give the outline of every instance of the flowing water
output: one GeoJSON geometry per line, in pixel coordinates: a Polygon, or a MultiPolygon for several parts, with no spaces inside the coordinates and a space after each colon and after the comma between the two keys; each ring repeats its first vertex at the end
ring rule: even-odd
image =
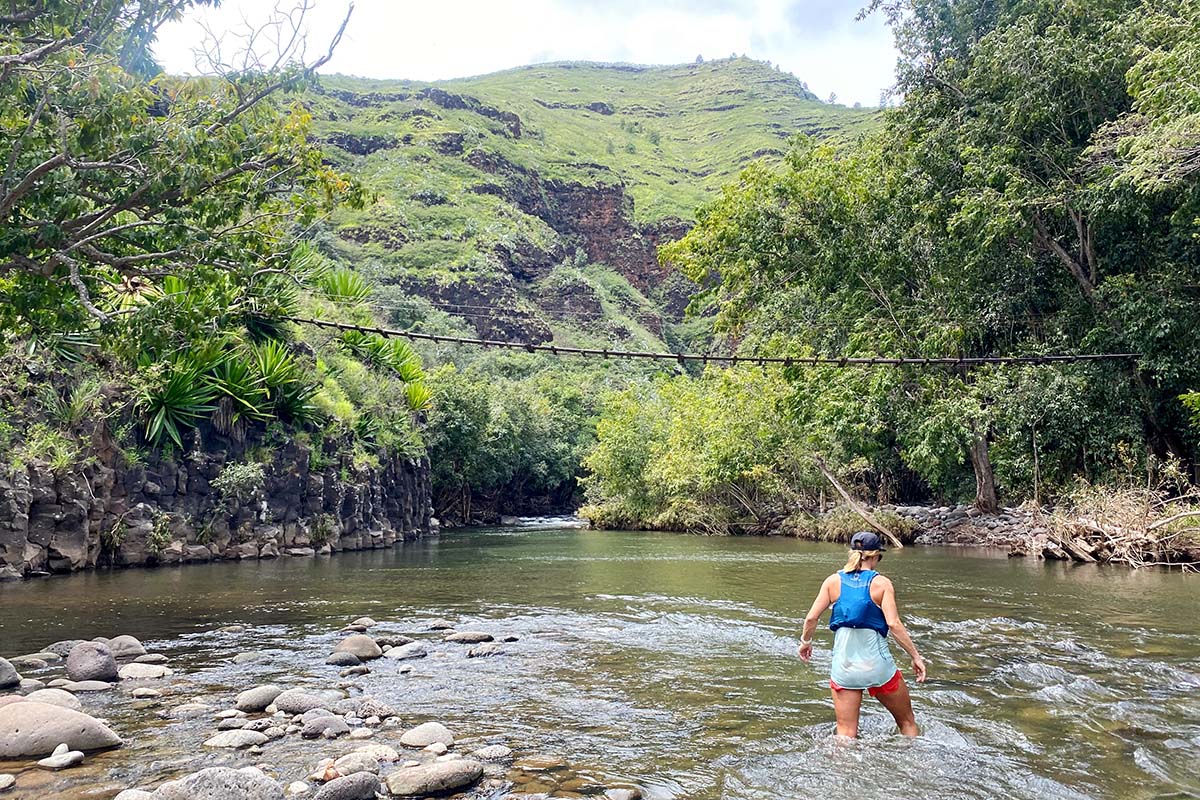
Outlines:
{"type": "MultiPolygon", "coordinates": [[[[20,774],[16,797],[110,797],[118,788],[147,784],[200,767],[199,744],[214,731],[211,721],[166,721],[155,713],[199,694],[228,705],[233,693],[256,683],[336,686],[338,669],[322,664],[344,622],[364,614],[382,622],[372,634],[418,632],[430,618],[446,617],[463,627],[521,637],[500,657],[467,659],[460,645],[437,644],[438,653],[416,662],[378,661],[358,685],[400,709],[406,720],[440,719],[471,742],[505,742],[521,753],[562,757],[571,773],[597,785],[635,781],[651,799],[882,798],[1175,798],[1200,796],[1200,579],[1172,573],[1041,563],[970,550],[913,548],[888,553],[880,569],[894,579],[910,630],[929,662],[930,680],[912,691],[922,738],[904,741],[876,702],[866,700],[860,741],[835,741],[827,676],[830,634],[818,633],[815,662],[807,666],[794,657],[799,624],[821,579],[841,565],[843,549],[783,539],[707,538],[667,534],[509,529],[455,532],[392,550],[305,559],[88,574],[0,587],[0,656],[31,652],[55,640],[131,633],[170,658],[179,679],[166,703],[131,701],[123,688],[84,698],[86,710],[109,719],[130,742],[126,748],[90,757],[85,772],[20,774]],[[267,652],[265,663],[234,665],[224,659],[248,649],[267,652]],[[248,626],[242,634],[213,631],[233,622],[248,626]]],[[[264,758],[284,782],[302,778],[324,752],[318,744],[287,739],[266,745],[264,758]]],[[[253,755],[204,754],[204,763],[254,764],[253,755]]],[[[0,773],[29,765],[0,763],[0,773]]]]}

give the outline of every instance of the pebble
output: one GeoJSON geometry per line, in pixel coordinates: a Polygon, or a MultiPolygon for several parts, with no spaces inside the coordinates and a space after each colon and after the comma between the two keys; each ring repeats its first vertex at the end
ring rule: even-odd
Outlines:
{"type": "Polygon", "coordinates": [[[431,744],[423,748],[424,751],[432,753],[436,755],[442,755],[446,753],[448,749],[446,745],[440,741],[436,741],[431,744]]]}
{"type": "Polygon", "coordinates": [[[351,730],[349,734],[349,739],[359,740],[372,738],[374,736],[374,732],[369,728],[364,727],[360,728],[356,728],[351,730]]]}
{"type": "Polygon", "coordinates": [[[426,626],[427,630],[435,631],[442,630],[453,630],[455,626],[453,623],[447,620],[439,618],[431,621],[426,626]]]}
{"type": "Polygon", "coordinates": [[[16,783],[16,777],[10,774],[0,774],[0,792],[6,791],[12,788],[16,783]]]}
{"type": "Polygon", "coordinates": [[[151,664],[134,662],[123,666],[119,670],[118,675],[121,680],[160,679],[174,674],[170,668],[157,664],[151,664]]]}
{"type": "Polygon", "coordinates": [[[286,795],[290,797],[296,797],[305,795],[311,792],[311,787],[306,783],[302,781],[296,781],[289,784],[288,785],[285,790],[286,795]]]}
{"type": "Polygon", "coordinates": [[[369,628],[378,624],[374,619],[364,616],[355,620],[350,624],[363,626],[369,628]]]}
{"type": "Polygon", "coordinates": [[[248,716],[245,711],[238,709],[227,709],[216,713],[214,716],[215,719],[222,720],[230,718],[239,718],[248,716]]]}
{"type": "Polygon", "coordinates": [[[449,634],[444,637],[443,641],[455,643],[476,644],[493,641],[494,637],[490,634],[482,631],[462,631],[449,634]]]}
{"type": "Polygon", "coordinates": [[[233,624],[218,628],[215,632],[224,633],[241,633],[245,631],[246,627],[240,624],[233,624]]]}
{"type": "Polygon", "coordinates": [[[338,676],[342,678],[360,676],[370,674],[371,670],[365,665],[360,664],[340,671],[338,676]]]}
{"type": "Polygon", "coordinates": [[[285,691],[281,687],[273,685],[263,685],[241,692],[237,697],[235,705],[238,710],[249,712],[258,712],[262,711],[274,702],[277,697],[285,691]]]}
{"type": "Polygon", "coordinates": [[[19,687],[24,690],[30,690],[34,691],[42,689],[46,687],[45,683],[39,680],[31,678],[22,678],[19,683],[19,687]]]}
{"type": "Polygon", "coordinates": [[[143,699],[162,697],[163,692],[157,689],[146,687],[139,687],[134,689],[133,689],[131,693],[134,698],[143,699]]]}
{"type": "Polygon", "coordinates": [[[328,656],[325,662],[328,665],[349,667],[361,665],[361,659],[353,653],[349,652],[338,652],[336,651],[328,656]]]}
{"type": "Polygon", "coordinates": [[[37,765],[45,769],[56,770],[64,769],[75,765],[83,761],[84,757],[84,753],[77,751],[71,751],[67,744],[63,743],[56,747],[51,756],[37,761],[37,765]]]}
{"type": "Polygon", "coordinates": [[[495,656],[503,654],[505,652],[501,646],[493,642],[489,642],[471,647],[467,653],[467,658],[478,658],[495,656]]]}

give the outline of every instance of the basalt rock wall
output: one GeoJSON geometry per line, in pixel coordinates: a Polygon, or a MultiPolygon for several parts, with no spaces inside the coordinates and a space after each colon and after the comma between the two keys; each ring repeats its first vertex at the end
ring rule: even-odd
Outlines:
{"type": "Polygon", "coordinates": [[[20,468],[0,467],[0,580],[112,566],[151,566],[228,559],[302,557],[345,550],[381,548],[431,533],[429,460],[379,453],[377,467],[356,467],[346,459],[314,457],[312,450],[293,441],[274,447],[252,435],[240,443],[207,431],[192,431],[186,452],[171,458],[152,457],[144,464],[131,464],[101,429],[93,437],[93,456],[86,465],[57,471],[37,462],[20,468]],[[236,487],[223,486],[222,476],[230,465],[261,465],[261,475],[236,487]]]}

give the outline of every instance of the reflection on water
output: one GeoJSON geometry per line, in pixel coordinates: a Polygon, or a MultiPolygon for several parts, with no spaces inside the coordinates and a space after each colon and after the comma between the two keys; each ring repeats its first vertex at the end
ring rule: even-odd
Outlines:
{"type": "MultiPolygon", "coordinates": [[[[914,705],[926,735],[912,742],[899,737],[877,703],[866,702],[861,742],[835,742],[827,681],[829,634],[819,634],[817,656],[808,667],[794,657],[798,625],[821,579],[839,566],[843,553],[835,547],[774,539],[722,539],[640,533],[507,529],[457,532],[392,551],[343,554],[331,559],[301,559],[84,575],[0,587],[0,655],[31,652],[55,640],[132,633],[166,654],[190,685],[177,689],[171,705],[208,693],[225,705],[235,690],[260,682],[331,684],[338,670],[322,664],[342,622],[365,613],[384,623],[373,634],[414,632],[433,616],[521,638],[503,657],[466,660],[461,649],[447,644],[403,675],[397,662],[377,662],[360,684],[416,721],[436,717],[473,740],[506,742],[522,752],[560,754],[585,776],[639,782],[651,798],[895,797],[1010,798],[1163,798],[1200,792],[1200,613],[1196,580],[1181,575],[1009,560],[978,552],[922,548],[890,553],[882,568],[897,582],[902,611],[930,666],[930,682],[914,689],[914,705]],[[268,653],[266,662],[235,666],[222,659],[253,648],[268,653]],[[212,633],[230,622],[251,625],[243,634],[212,633]]],[[[98,758],[114,787],[152,782],[195,765],[193,754],[212,726],[163,721],[116,693],[84,699],[87,710],[108,718],[133,740],[130,747],[98,758]]],[[[298,779],[316,762],[313,744],[286,741],[267,745],[270,760],[298,779]]],[[[208,759],[253,764],[251,756],[232,754],[208,759]]]]}

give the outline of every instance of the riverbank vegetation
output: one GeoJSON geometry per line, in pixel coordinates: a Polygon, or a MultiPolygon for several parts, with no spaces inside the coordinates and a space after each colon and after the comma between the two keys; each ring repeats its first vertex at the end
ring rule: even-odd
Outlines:
{"type": "MultiPolygon", "coordinates": [[[[86,463],[98,428],[134,461],[150,448],[171,452],[192,447],[190,432],[204,426],[240,442],[252,426],[310,439],[317,454],[344,449],[369,464],[379,448],[419,455],[424,448],[414,420],[431,402],[419,357],[406,344],[353,333],[334,335],[300,330],[286,318],[307,313],[357,323],[374,321],[364,303],[371,290],[362,277],[327,260],[306,243],[306,229],[338,204],[361,206],[369,197],[359,182],[326,166],[310,133],[311,117],[293,97],[327,58],[301,62],[297,44],[276,54],[274,63],[224,64],[213,47],[210,77],[187,79],[163,75],[147,50],[158,26],[194,3],[143,2],[39,3],[5,18],[0,36],[0,151],[5,168],[0,191],[0,457],[9,469],[40,459],[58,470],[86,463]]],[[[302,24],[280,17],[277,25],[302,24]]]]}
{"type": "Polygon", "coordinates": [[[696,228],[660,256],[706,288],[691,307],[715,315],[717,329],[738,353],[761,355],[967,357],[1089,352],[1134,353],[1134,359],[1027,368],[709,370],[702,378],[664,381],[611,395],[604,405],[597,447],[588,459],[593,520],[673,528],[672,514],[691,515],[721,526],[753,524],[763,511],[810,504],[820,483],[810,464],[814,453],[872,497],[972,498],[980,508],[1066,497],[1079,478],[1104,487],[1127,474],[1175,475],[1177,495],[1197,478],[1200,294],[1200,104],[1190,78],[1200,66],[1200,4],[1111,0],[953,5],[937,0],[899,0],[873,4],[892,23],[901,53],[898,93],[904,103],[886,112],[882,125],[848,147],[799,139],[780,171],[753,165],[700,213],[696,228]]]}

